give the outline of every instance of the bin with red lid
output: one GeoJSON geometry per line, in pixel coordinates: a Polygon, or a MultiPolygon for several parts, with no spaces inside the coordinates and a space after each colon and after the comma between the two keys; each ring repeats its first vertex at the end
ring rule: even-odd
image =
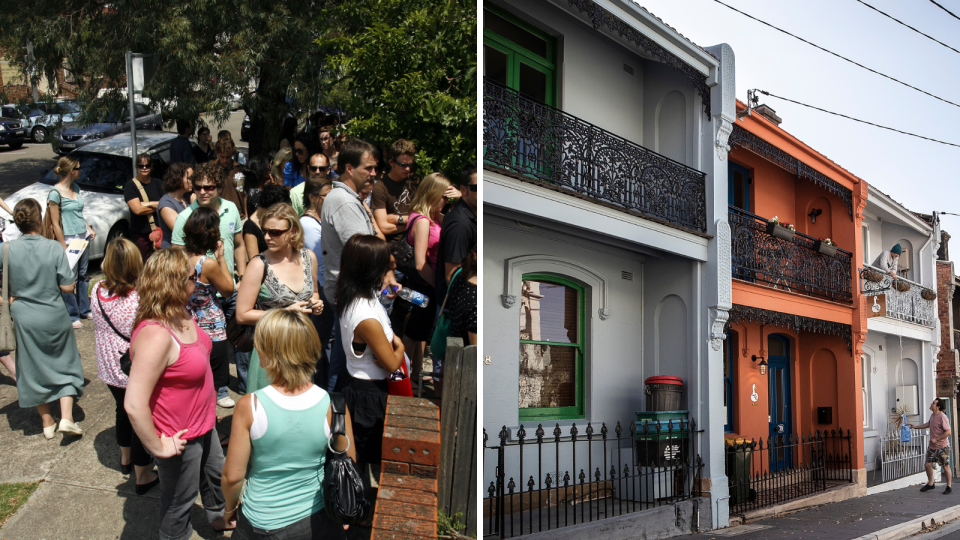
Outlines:
{"type": "Polygon", "coordinates": [[[681,409],[681,401],[683,390],[683,380],[679,377],[662,375],[649,377],[645,380],[646,410],[651,412],[668,411],[675,411],[681,409]]]}

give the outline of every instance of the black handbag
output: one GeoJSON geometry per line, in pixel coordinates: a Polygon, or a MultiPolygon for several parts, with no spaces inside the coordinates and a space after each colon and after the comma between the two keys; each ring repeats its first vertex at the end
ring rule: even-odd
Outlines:
{"type": "Polygon", "coordinates": [[[395,261],[397,269],[405,274],[415,276],[419,276],[416,266],[414,248],[410,242],[408,237],[413,228],[414,223],[424,216],[416,216],[408,225],[403,235],[394,240],[389,247],[395,261]]]}
{"type": "MultiPolygon", "coordinates": [[[[105,321],[118,337],[129,343],[130,339],[118,331],[104,311],[101,300],[99,296],[99,288],[97,294],[97,302],[105,321]]],[[[121,371],[129,377],[132,365],[130,355],[129,346],[128,349],[123,353],[119,359],[121,371]]]]}
{"type": "Polygon", "coordinates": [[[332,420],[331,435],[328,441],[328,450],[324,467],[324,477],[322,486],[324,506],[327,516],[333,521],[342,525],[352,525],[361,523],[370,511],[370,502],[365,499],[362,479],[355,462],[347,455],[346,451],[340,452],[333,450],[331,443],[335,435],[345,435],[345,397],[338,393],[331,393],[332,420]]]}
{"type": "MultiPolygon", "coordinates": [[[[243,325],[238,322],[236,316],[236,311],[234,308],[234,315],[227,321],[225,330],[228,339],[236,352],[243,352],[247,353],[252,352],[254,339],[255,325],[243,325]]],[[[264,265],[264,270],[261,282],[262,287],[267,274],[268,264],[265,258],[261,254],[256,257],[260,257],[264,265]]],[[[256,302],[255,308],[260,309],[259,302],[256,302]]]]}

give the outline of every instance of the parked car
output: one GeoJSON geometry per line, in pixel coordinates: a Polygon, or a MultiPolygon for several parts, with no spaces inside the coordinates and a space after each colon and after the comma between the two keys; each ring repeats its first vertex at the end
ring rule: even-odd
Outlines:
{"type": "MultiPolygon", "coordinates": [[[[65,124],[62,129],[55,132],[52,144],[54,150],[57,154],[64,155],[90,144],[96,141],[116,134],[130,131],[130,126],[128,109],[124,108],[121,112],[112,112],[105,114],[94,123],[83,125],[76,122],[65,124]]],[[[152,112],[145,104],[135,102],[136,124],[138,132],[143,131],[161,131],[163,122],[160,114],[152,112]]]]}
{"type": "Polygon", "coordinates": [[[27,139],[27,130],[23,127],[21,119],[9,117],[5,116],[0,116],[0,144],[4,144],[8,145],[13,149],[17,149],[21,147],[27,139]]]}
{"type": "MultiPolygon", "coordinates": [[[[123,186],[132,176],[132,149],[130,133],[123,133],[92,142],[70,155],[80,161],[81,173],[77,181],[84,204],[83,217],[97,235],[89,247],[91,260],[102,258],[108,241],[125,233],[129,230],[130,210],[123,196],[123,186]]],[[[170,144],[177,134],[168,132],[143,131],[137,133],[138,152],[150,154],[154,162],[153,176],[161,178],[170,159],[170,144]]],[[[20,200],[28,197],[37,200],[45,213],[47,196],[60,177],[51,170],[45,172],[39,181],[21,189],[4,200],[11,208],[20,200]]],[[[0,222],[3,228],[3,240],[8,241],[17,237],[19,233],[10,215],[0,209],[0,222]]]]}
{"type": "Polygon", "coordinates": [[[45,102],[22,105],[9,104],[3,105],[0,111],[4,117],[20,118],[23,127],[27,129],[29,137],[35,142],[40,143],[46,142],[48,135],[60,127],[65,122],[72,122],[80,115],[80,106],[75,100],[63,100],[49,103],[45,102]]]}

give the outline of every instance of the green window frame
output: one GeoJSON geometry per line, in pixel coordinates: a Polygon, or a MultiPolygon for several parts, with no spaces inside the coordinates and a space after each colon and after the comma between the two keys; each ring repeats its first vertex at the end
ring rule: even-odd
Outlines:
{"type": "Polygon", "coordinates": [[[540,73],[546,77],[545,96],[543,100],[547,105],[556,106],[556,61],[555,57],[556,45],[554,37],[517,17],[501,9],[491,6],[484,6],[484,10],[513,24],[521,30],[529,33],[545,42],[545,55],[541,55],[497,33],[491,29],[484,26],[483,33],[484,46],[504,54],[507,58],[506,81],[506,86],[519,92],[523,66],[540,73]]]}
{"type": "Polygon", "coordinates": [[[549,341],[540,341],[525,339],[520,339],[518,349],[524,345],[547,345],[551,347],[568,347],[575,349],[575,405],[571,406],[557,407],[519,408],[519,421],[581,419],[585,417],[584,371],[586,358],[585,340],[586,332],[586,287],[568,278],[554,274],[544,273],[528,273],[522,275],[522,281],[537,281],[560,285],[573,289],[577,292],[577,343],[561,343],[549,341]]]}

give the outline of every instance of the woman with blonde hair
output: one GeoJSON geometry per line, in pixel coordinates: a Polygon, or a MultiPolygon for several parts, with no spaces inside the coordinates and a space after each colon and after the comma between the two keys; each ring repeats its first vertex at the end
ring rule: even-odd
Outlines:
{"type": "Polygon", "coordinates": [[[418,274],[410,275],[406,286],[420,292],[431,300],[427,307],[412,307],[405,329],[403,340],[411,362],[411,380],[418,380],[422,367],[425,342],[431,339],[437,306],[433,300],[435,296],[435,276],[440,235],[443,218],[442,210],[448,197],[459,198],[461,193],[453,188],[450,181],[440,173],[431,173],[420,182],[413,200],[409,214],[406,241],[414,248],[415,264],[418,274]]]}
{"type": "MultiPolygon", "coordinates": [[[[51,215],[55,240],[59,241],[64,251],[72,240],[79,239],[93,240],[96,234],[85,221],[83,217],[84,202],[80,194],[79,187],[76,182],[81,177],[81,167],[78,160],[70,156],[63,156],[59,160],[53,172],[61,177],[47,195],[47,210],[51,215]]],[[[89,299],[87,274],[89,255],[89,249],[85,249],[81,255],[75,270],[76,291],[62,295],[74,328],[82,328],[81,318],[88,319],[92,318],[89,299]]]]}
{"type": "Polygon", "coordinates": [[[273,184],[283,185],[284,171],[287,163],[293,160],[293,149],[288,146],[286,147],[282,147],[278,150],[273,158],[271,165],[270,180],[273,184]]]}
{"type": "Polygon", "coordinates": [[[84,377],[79,351],[60,297],[60,293],[71,294],[75,288],[74,276],[61,245],[40,235],[41,221],[41,207],[34,199],[26,198],[15,204],[14,220],[23,236],[2,246],[7,250],[9,275],[2,277],[9,280],[9,292],[10,310],[14,321],[17,346],[15,357],[19,406],[24,407],[36,407],[41,417],[44,437],[51,440],[57,431],[81,436],[82,429],[74,423],[72,410],[75,399],[83,395],[84,377]],[[61,419],[58,427],[51,414],[50,404],[59,400],[61,419]]]}
{"type": "MultiPolygon", "coordinates": [[[[303,230],[297,215],[289,204],[277,203],[270,207],[260,218],[267,249],[251,259],[241,282],[237,299],[236,315],[238,323],[253,326],[271,309],[285,309],[318,315],[324,310],[317,289],[317,262],[315,254],[304,246],[303,230]]],[[[246,391],[253,392],[270,384],[269,375],[261,368],[255,348],[250,361],[246,391]]]]}
{"type": "Polygon", "coordinates": [[[220,481],[224,457],[215,429],[216,415],[215,390],[209,358],[212,346],[210,338],[197,324],[185,306],[195,287],[197,276],[184,250],[172,248],[155,253],[147,262],[137,284],[140,299],[130,349],[132,366],[125,398],[125,409],[142,444],[155,458],[160,481],[160,538],[187,538],[191,537],[190,511],[199,492],[208,521],[217,532],[234,526],[223,518],[224,501],[220,481]]]}
{"type": "Polygon", "coordinates": [[[139,303],[139,296],[135,288],[143,267],[141,252],[133,242],[121,237],[113,239],[108,243],[101,267],[106,278],[97,283],[91,292],[95,305],[93,309],[98,376],[107,386],[115,400],[116,439],[121,451],[121,471],[128,475],[134,467],[136,474],[136,494],[142,495],[159,482],[158,476],[152,471],[151,458],[134,432],[128,416],[123,408],[128,376],[121,371],[120,357],[131,348],[129,342],[139,303]]]}
{"type": "Polygon", "coordinates": [[[272,309],[259,320],[254,336],[254,346],[258,353],[259,363],[272,383],[241,398],[233,418],[231,442],[223,472],[223,483],[227,520],[238,522],[232,538],[240,539],[279,538],[300,539],[325,538],[345,538],[344,528],[330,521],[324,511],[323,491],[321,486],[328,443],[337,452],[346,451],[349,457],[356,460],[349,409],[345,411],[345,434],[331,439],[332,410],[328,393],[312,383],[315,362],[320,353],[321,344],[313,325],[304,312],[272,309]],[[242,505],[239,501],[242,483],[247,476],[242,505]]]}

